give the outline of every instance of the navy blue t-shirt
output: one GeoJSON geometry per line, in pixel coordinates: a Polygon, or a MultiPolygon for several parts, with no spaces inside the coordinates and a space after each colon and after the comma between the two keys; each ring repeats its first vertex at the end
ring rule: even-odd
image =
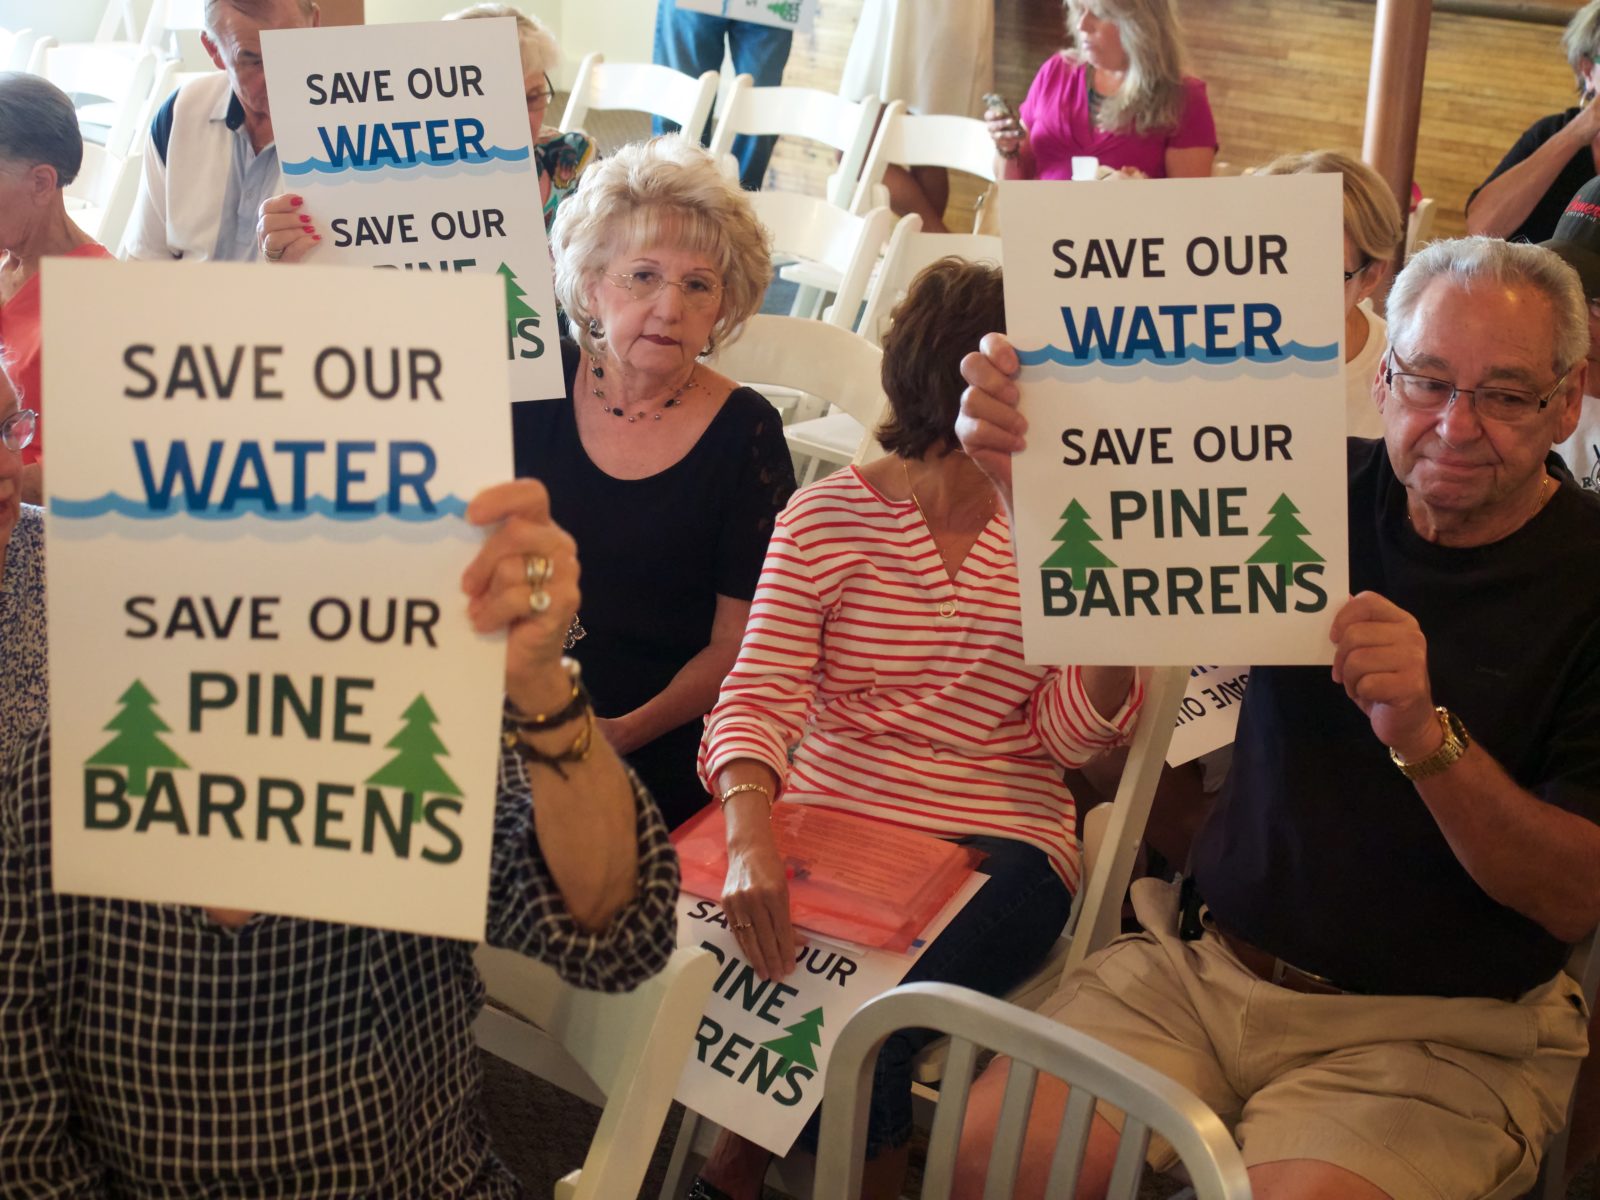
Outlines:
{"type": "MultiPolygon", "coordinates": [[[[1393,765],[1366,718],[1324,667],[1262,667],[1251,672],[1227,785],[1195,845],[1194,868],[1200,892],[1224,928],[1297,966],[1362,992],[1512,998],[1554,976],[1568,950],[1536,923],[1490,898],[1463,869],[1413,785],[1393,765]]],[[[1522,786],[1547,801],[1600,822],[1600,504],[1565,479],[1542,511],[1509,537],[1485,547],[1447,548],[1423,540],[1409,526],[1403,485],[1394,476],[1382,441],[1349,440],[1351,592],[1376,591],[1416,617],[1426,639],[1434,701],[1459,715],[1471,736],[1522,786]]]]}

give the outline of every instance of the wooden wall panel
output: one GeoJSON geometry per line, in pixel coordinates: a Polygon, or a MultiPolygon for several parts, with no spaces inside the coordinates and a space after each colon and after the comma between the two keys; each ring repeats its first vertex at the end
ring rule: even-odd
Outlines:
{"type": "MultiPolygon", "coordinates": [[[[1180,0],[1193,72],[1207,81],[1219,128],[1222,158],[1241,166],[1256,165],[1284,152],[1325,147],[1360,152],[1374,11],[1370,0],[1180,0]]],[[[1573,102],[1573,82],[1559,45],[1559,27],[1438,13],[1433,18],[1416,175],[1425,193],[1438,200],[1437,234],[1462,233],[1464,200],[1528,124],[1573,102]]],[[[1021,99],[1045,54],[1064,43],[1063,11],[1057,0],[996,0],[996,86],[1015,101],[1021,99]]],[[[861,0],[824,0],[816,31],[796,40],[785,82],[836,89],[861,0]]],[[[820,192],[832,157],[784,142],[774,156],[772,186],[820,192]]],[[[977,189],[957,183],[951,217],[959,223],[969,210],[977,189]]]]}

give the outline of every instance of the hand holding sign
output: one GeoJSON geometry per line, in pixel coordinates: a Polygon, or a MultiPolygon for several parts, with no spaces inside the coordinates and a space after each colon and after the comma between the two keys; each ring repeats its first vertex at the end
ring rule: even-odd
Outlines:
{"type": "Polygon", "coordinates": [[[1020,394],[1014,379],[1020,367],[1014,350],[1003,334],[993,333],[983,337],[979,350],[963,357],[960,372],[969,386],[963,391],[955,430],[965,452],[995,485],[1009,513],[1012,508],[1012,455],[1024,450],[1027,422],[1018,409],[1020,394]]]}
{"type": "Polygon", "coordinates": [[[264,200],[259,211],[256,240],[262,258],[269,262],[298,262],[305,258],[322,240],[311,215],[304,210],[302,197],[292,194],[281,194],[264,200]]]}
{"type": "Polygon", "coordinates": [[[1426,640],[1415,618],[1376,592],[1362,592],[1345,603],[1335,618],[1329,637],[1337,647],[1331,674],[1371,722],[1375,736],[1410,762],[1423,758],[1437,749],[1443,737],[1435,710],[1428,671],[1426,640]]]}

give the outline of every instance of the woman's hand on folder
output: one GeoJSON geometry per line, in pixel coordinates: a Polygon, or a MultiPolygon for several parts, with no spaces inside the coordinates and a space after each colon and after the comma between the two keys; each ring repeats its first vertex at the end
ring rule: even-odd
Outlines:
{"type": "MultiPolygon", "coordinates": [[[[728,842],[728,869],[721,902],[744,956],[764,979],[782,978],[794,969],[796,960],[795,940],[790,914],[786,869],[771,826],[769,799],[754,789],[734,795],[723,804],[728,842]]],[[[717,778],[720,792],[740,782],[761,783],[775,797],[779,785],[769,767],[745,758],[729,765],[717,778]]]]}

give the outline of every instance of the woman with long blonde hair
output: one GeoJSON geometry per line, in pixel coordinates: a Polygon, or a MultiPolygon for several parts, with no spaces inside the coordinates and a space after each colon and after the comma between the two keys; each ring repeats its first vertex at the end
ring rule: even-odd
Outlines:
{"type": "Polygon", "coordinates": [[[1076,44],[1051,56],[1040,68],[1017,117],[995,107],[985,113],[1005,178],[1071,179],[1073,157],[1096,157],[1100,166],[1133,177],[1192,177],[1210,175],[1218,143],[1204,82],[1184,74],[1181,32],[1173,0],[1067,0],[1065,7],[1076,44]]]}

